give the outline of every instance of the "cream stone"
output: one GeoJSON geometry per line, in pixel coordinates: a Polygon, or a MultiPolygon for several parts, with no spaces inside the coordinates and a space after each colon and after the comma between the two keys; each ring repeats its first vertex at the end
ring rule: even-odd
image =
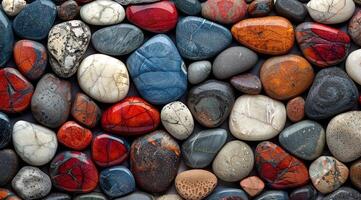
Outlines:
{"type": "Polygon", "coordinates": [[[355,3],[351,0],[312,0],[307,4],[307,8],[309,13],[313,20],[325,24],[336,24],[344,22],[351,18],[355,10],[355,3]]]}
{"type": "Polygon", "coordinates": [[[117,24],[123,21],[125,17],[125,11],[123,7],[118,3],[114,1],[104,0],[96,0],[81,7],[80,12],[80,16],[83,21],[89,24],[94,25],[108,25],[117,24]]]}
{"type": "Polygon", "coordinates": [[[357,49],[359,50],[354,51],[348,55],[345,65],[345,68],[347,73],[353,81],[354,81],[360,85],[361,85],[361,49],[357,49]]]}
{"type": "Polygon", "coordinates": [[[14,16],[18,14],[26,5],[26,1],[24,0],[2,0],[2,7],[5,13],[9,16],[14,16]]]}

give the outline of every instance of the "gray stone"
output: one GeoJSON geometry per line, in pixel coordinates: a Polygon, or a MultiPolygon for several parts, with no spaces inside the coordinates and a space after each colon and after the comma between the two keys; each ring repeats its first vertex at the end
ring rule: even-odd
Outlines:
{"type": "Polygon", "coordinates": [[[201,3],[197,0],[173,0],[173,1],[178,9],[184,13],[188,15],[196,15],[200,13],[201,11],[201,3]]]}
{"type": "Polygon", "coordinates": [[[5,186],[10,182],[17,172],[19,167],[19,161],[17,156],[15,152],[11,149],[5,149],[0,151],[0,186],[5,186]]]}
{"type": "Polygon", "coordinates": [[[258,76],[251,74],[240,74],[242,75],[238,75],[231,78],[230,82],[234,88],[235,87],[238,90],[246,94],[260,94],[262,90],[262,85],[261,81],[258,76]]]}
{"type": "Polygon", "coordinates": [[[211,71],[212,66],[211,62],[207,61],[198,61],[191,63],[188,68],[188,81],[192,84],[197,84],[202,82],[207,79],[211,71]]]}
{"type": "Polygon", "coordinates": [[[42,200],[71,200],[72,198],[71,199],[70,195],[62,193],[52,193],[45,198],[42,200]]]}
{"type": "Polygon", "coordinates": [[[103,194],[95,192],[93,192],[91,193],[79,195],[78,196],[73,199],[75,200],[107,200],[107,199],[103,194]]]}
{"type": "Polygon", "coordinates": [[[289,200],[289,198],[287,192],[283,191],[270,190],[270,191],[265,192],[260,195],[256,198],[254,199],[257,200],[289,200]]]}
{"type": "Polygon", "coordinates": [[[360,200],[361,198],[361,194],[356,190],[349,187],[342,187],[337,190],[326,196],[323,200],[360,200]]]}
{"type": "Polygon", "coordinates": [[[302,22],[305,18],[307,16],[308,12],[305,6],[300,2],[296,0],[277,0],[275,4],[275,7],[276,11],[279,15],[284,17],[292,21],[297,22],[302,22]]]}
{"type": "Polygon", "coordinates": [[[131,194],[121,198],[117,198],[113,200],[155,200],[155,199],[152,195],[142,192],[138,191],[140,192],[135,192],[131,194]]]}
{"type": "Polygon", "coordinates": [[[290,195],[290,200],[316,200],[317,196],[317,190],[311,185],[307,185],[300,188],[295,189],[290,195]]]}

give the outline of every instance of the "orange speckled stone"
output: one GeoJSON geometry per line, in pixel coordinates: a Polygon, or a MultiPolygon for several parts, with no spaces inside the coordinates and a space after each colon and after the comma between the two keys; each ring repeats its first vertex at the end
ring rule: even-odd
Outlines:
{"type": "Polygon", "coordinates": [[[272,57],[265,62],[262,66],[260,72],[260,78],[265,91],[269,96],[275,99],[282,100],[286,100],[299,95],[309,88],[313,81],[314,77],[314,73],[313,69],[311,65],[307,60],[300,56],[296,55],[286,55],[284,56],[272,57]]]}
{"type": "Polygon", "coordinates": [[[232,34],[238,42],[260,53],[272,55],[280,55],[285,54],[290,51],[293,46],[295,40],[294,37],[294,29],[291,23],[285,18],[277,16],[267,16],[269,17],[256,18],[243,20],[234,25],[231,30],[232,34]]]}
{"type": "Polygon", "coordinates": [[[304,112],[305,104],[305,100],[301,97],[297,97],[292,99],[287,103],[286,109],[288,118],[293,122],[297,122],[302,120],[303,119],[305,114],[304,112]]]}
{"type": "Polygon", "coordinates": [[[83,127],[73,121],[68,121],[61,126],[57,133],[57,140],[65,146],[72,149],[79,150],[79,151],[84,149],[89,145],[92,140],[92,133],[90,130],[83,127]]]}
{"type": "Polygon", "coordinates": [[[248,195],[252,197],[256,196],[261,193],[265,186],[264,182],[258,177],[256,176],[252,176],[244,179],[240,182],[240,185],[244,191],[246,191],[248,195]]]}

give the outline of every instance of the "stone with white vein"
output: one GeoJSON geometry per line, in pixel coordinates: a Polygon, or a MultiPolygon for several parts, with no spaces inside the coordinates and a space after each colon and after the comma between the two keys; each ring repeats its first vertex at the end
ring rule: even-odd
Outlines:
{"type": "Polygon", "coordinates": [[[325,24],[336,24],[344,22],[351,18],[355,10],[355,4],[353,0],[312,0],[307,4],[307,8],[310,15],[314,21],[325,24]]]}
{"type": "Polygon", "coordinates": [[[123,7],[118,3],[114,1],[104,0],[96,0],[81,7],[80,12],[80,16],[83,21],[89,24],[94,25],[110,25],[117,24],[123,21],[125,17],[125,11],[123,7]]]}
{"type": "Polygon", "coordinates": [[[14,16],[18,14],[26,5],[26,1],[24,0],[3,0],[2,3],[2,7],[5,13],[9,16],[14,16]]]}

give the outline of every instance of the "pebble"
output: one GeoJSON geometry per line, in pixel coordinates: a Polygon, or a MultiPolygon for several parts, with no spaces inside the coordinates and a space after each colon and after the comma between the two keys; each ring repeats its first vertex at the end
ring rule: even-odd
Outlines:
{"type": "Polygon", "coordinates": [[[188,167],[195,168],[202,168],[206,167],[211,164],[217,154],[226,142],[228,133],[225,129],[218,128],[216,129],[211,129],[203,130],[193,135],[184,142],[182,146],[182,152],[183,160],[188,167]]]}
{"type": "Polygon", "coordinates": [[[269,15],[269,14],[273,9],[274,5],[273,0],[254,0],[248,5],[248,9],[247,10],[248,14],[252,17],[263,17],[269,15]]]}
{"type": "Polygon", "coordinates": [[[174,3],[178,10],[179,10],[187,15],[198,15],[201,11],[202,7],[201,6],[201,2],[200,4],[199,0],[173,0],[174,3]]]}
{"type": "Polygon", "coordinates": [[[248,94],[254,94],[252,95],[260,94],[262,90],[262,85],[261,81],[258,76],[248,73],[246,74],[242,74],[235,76],[233,76],[230,80],[230,82],[234,88],[243,93],[248,94]]]}
{"type": "Polygon", "coordinates": [[[283,129],[285,125],[286,121],[286,111],[285,107],[283,103],[263,95],[241,95],[236,101],[232,109],[229,119],[229,127],[231,132],[233,136],[239,139],[249,141],[260,141],[267,140],[274,137],[280,133],[283,129]],[[271,118],[268,116],[272,116],[271,118]]]}
{"type": "Polygon", "coordinates": [[[206,80],[210,74],[211,72],[212,67],[212,63],[208,61],[204,60],[205,61],[197,61],[190,64],[188,68],[188,74],[187,72],[189,84],[190,83],[193,84],[198,84],[206,80]]]}
{"type": "Polygon", "coordinates": [[[275,99],[282,100],[286,100],[297,96],[301,94],[308,89],[311,85],[313,81],[314,77],[314,73],[313,69],[311,65],[307,60],[300,56],[291,54],[289,55],[274,57],[267,59],[263,64],[260,70],[260,78],[262,82],[263,87],[268,96],[275,99]]]}
{"type": "Polygon", "coordinates": [[[12,127],[10,120],[6,114],[1,112],[0,113],[0,149],[1,149],[7,146],[10,142],[11,141],[12,127]]]}
{"type": "Polygon", "coordinates": [[[212,173],[208,171],[199,169],[192,169],[194,170],[190,170],[184,171],[178,174],[175,180],[175,186],[177,191],[179,195],[186,199],[200,200],[205,198],[207,196],[214,190],[217,185],[217,177],[212,173]]]}
{"type": "MultiPolygon", "coordinates": [[[[327,67],[332,66],[338,64],[344,60],[347,56],[350,48],[350,44],[351,40],[347,33],[335,28],[321,24],[316,23],[312,22],[304,22],[296,27],[296,39],[301,50],[306,59],[311,62],[311,64],[321,67],[327,67]]],[[[341,0],[340,2],[345,0],[341,0]]]]}
{"type": "Polygon", "coordinates": [[[100,186],[104,193],[108,196],[112,198],[123,196],[129,193],[132,193],[135,189],[135,181],[133,176],[131,172],[126,167],[122,166],[118,166],[110,168],[101,171],[99,180],[100,186]]]}
{"type": "Polygon", "coordinates": [[[355,10],[355,3],[351,0],[340,0],[336,1],[332,0],[311,0],[307,3],[307,7],[309,14],[314,21],[325,24],[338,24],[346,21],[351,18],[355,10]]]}
{"type": "Polygon", "coordinates": [[[267,141],[265,141],[258,144],[255,153],[255,163],[257,171],[260,177],[267,182],[270,187],[276,189],[282,189],[298,187],[303,185],[309,181],[309,175],[308,170],[304,163],[289,154],[280,147],[274,143],[267,141]],[[294,175],[297,174],[297,176],[294,175]]]}
{"type": "Polygon", "coordinates": [[[351,38],[352,38],[353,42],[360,46],[361,46],[361,13],[361,9],[357,9],[354,14],[350,21],[349,20],[348,29],[348,33],[351,38]]]}
{"type": "Polygon", "coordinates": [[[71,114],[74,119],[80,123],[90,128],[92,128],[99,122],[101,115],[101,111],[97,104],[89,97],[82,93],[77,93],[73,103],[72,102],[71,114]]]}
{"type": "Polygon", "coordinates": [[[167,35],[159,34],[150,39],[134,52],[130,56],[127,60],[127,65],[129,72],[136,87],[141,96],[149,102],[156,105],[165,104],[178,100],[186,92],[187,86],[187,74],[184,62],[172,40],[167,35]]]}
{"type": "Polygon", "coordinates": [[[113,199],[116,200],[155,200],[155,198],[151,195],[143,192],[137,191],[138,192],[134,192],[129,195],[125,196],[125,197],[113,199]]]}
{"type": "Polygon", "coordinates": [[[304,160],[313,160],[319,157],[323,152],[326,140],[326,136],[325,132],[323,128],[319,123],[309,120],[305,120],[300,122],[293,124],[289,126],[282,131],[279,136],[279,141],[282,146],[289,152],[294,155],[304,160]]]}
{"type": "Polygon", "coordinates": [[[310,185],[307,185],[300,188],[296,189],[289,195],[290,199],[291,200],[316,200],[317,196],[317,191],[314,187],[310,185]]]}
{"type": "Polygon", "coordinates": [[[149,3],[158,1],[160,0],[115,0],[122,5],[137,4],[149,3]]]}
{"type": "Polygon", "coordinates": [[[161,111],[161,121],[165,129],[174,137],[179,140],[183,140],[187,138],[192,134],[194,126],[194,121],[191,113],[187,106],[183,103],[179,101],[175,101],[164,106],[161,111]]]}
{"type": "Polygon", "coordinates": [[[89,28],[86,24],[79,20],[73,20],[58,24],[53,27],[52,28],[49,33],[47,46],[50,53],[49,60],[52,69],[59,77],[64,78],[68,78],[75,74],[77,70],[81,60],[88,46],[90,41],[91,33],[89,28]]]}
{"type": "Polygon", "coordinates": [[[222,0],[209,0],[202,4],[202,16],[212,21],[214,21],[225,24],[232,24],[237,22],[241,20],[246,16],[247,12],[247,5],[245,1],[243,0],[230,0],[226,1],[222,0]]]}
{"type": "Polygon", "coordinates": [[[146,191],[154,193],[158,193],[166,191],[176,176],[181,158],[181,151],[179,146],[175,140],[167,133],[164,131],[158,130],[138,138],[132,143],[130,155],[130,160],[131,170],[135,178],[138,187],[146,191]]]}
{"type": "Polygon", "coordinates": [[[165,194],[167,195],[163,195],[155,199],[158,200],[182,200],[184,199],[177,194],[165,194]]]}
{"type": "Polygon", "coordinates": [[[125,55],[130,53],[136,49],[143,44],[144,39],[144,35],[142,31],[137,27],[133,25],[129,24],[120,24],[103,28],[93,33],[91,40],[94,48],[98,51],[105,54],[115,56],[125,55]]]}
{"type": "Polygon", "coordinates": [[[2,66],[11,58],[13,47],[14,40],[14,36],[10,21],[9,21],[8,17],[4,14],[2,10],[0,8],[0,33],[1,31],[0,40],[0,50],[1,54],[0,55],[0,66],[2,66]]]}
{"type": "Polygon", "coordinates": [[[251,176],[242,180],[240,183],[241,188],[246,192],[247,192],[248,195],[252,197],[259,195],[263,190],[265,188],[265,184],[264,183],[259,177],[255,176],[251,176]]]}
{"type": "MultiPolygon", "coordinates": [[[[349,54],[346,60],[345,67],[345,69],[349,77],[354,81],[360,85],[361,85],[361,73],[359,73],[361,69],[361,58],[360,60],[361,53],[361,49],[358,49],[349,54]]],[[[361,18],[360,19],[361,21],[361,18]]]]}
{"type": "Polygon", "coordinates": [[[357,200],[361,199],[361,194],[356,190],[349,187],[342,187],[337,190],[326,196],[323,200],[357,200]]]}
{"type": "Polygon", "coordinates": [[[14,59],[16,65],[18,70],[27,78],[31,80],[35,80],[40,78],[44,73],[45,70],[47,66],[47,59],[48,61],[47,51],[45,47],[40,43],[35,41],[29,40],[20,40],[15,43],[13,51],[14,59]]]}
{"type": "Polygon", "coordinates": [[[298,96],[288,101],[287,105],[286,106],[286,110],[288,119],[293,122],[298,122],[302,120],[304,118],[305,114],[304,110],[305,108],[305,101],[303,97],[298,96]]]}
{"type": "Polygon", "coordinates": [[[46,196],[51,190],[52,184],[51,186],[51,181],[48,175],[43,172],[38,168],[36,167],[26,166],[22,168],[21,168],[12,181],[12,187],[16,192],[18,195],[25,199],[38,199],[46,196]]]}
{"type": "Polygon", "coordinates": [[[107,198],[102,194],[97,192],[94,192],[90,193],[79,195],[78,196],[73,199],[75,200],[107,200],[107,198]]]}
{"type": "Polygon", "coordinates": [[[15,18],[13,22],[13,30],[19,37],[28,39],[39,40],[46,38],[55,20],[57,13],[56,6],[52,1],[48,0],[36,0],[25,7],[15,18]]]}
{"type": "Polygon", "coordinates": [[[132,96],[127,98],[112,106],[103,112],[101,123],[104,130],[121,135],[128,136],[140,135],[143,134],[148,133],[156,129],[160,123],[160,115],[158,110],[147,102],[139,97],[135,96],[132,96]]]}
{"type": "MultiPolygon", "coordinates": [[[[16,174],[18,172],[19,164],[19,160],[16,153],[11,149],[3,149],[5,150],[0,150],[0,186],[7,186],[7,185],[12,179],[16,174]]],[[[1,190],[0,193],[1,194],[1,190]]]]}
{"type": "Polygon", "coordinates": [[[223,199],[228,200],[232,199],[241,200],[248,200],[247,194],[242,190],[240,189],[224,187],[217,187],[213,193],[205,199],[208,200],[218,200],[223,199]]]}
{"type": "Polygon", "coordinates": [[[350,167],[350,179],[352,183],[356,188],[361,189],[361,160],[357,160],[359,161],[355,161],[350,167]]]}
{"type": "Polygon", "coordinates": [[[75,19],[78,15],[80,10],[80,8],[76,1],[72,0],[67,0],[59,6],[57,7],[58,15],[58,16],[61,20],[66,21],[75,19]]]}
{"type": "Polygon", "coordinates": [[[238,47],[231,47],[221,52],[215,59],[212,66],[213,74],[217,79],[227,79],[235,75],[239,74],[248,70],[252,68],[256,64],[258,60],[258,56],[256,53],[249,49],[244,47],[236,46],[238,47]]]}
{"type": "Polygon", "coordinates": [[[297,23],[304,21],[305,17],[307,16],[308,12],[305,6],[300,2],[296,0],[277,0],[275,3],[275,7],[277,14],[297,23]]]}
{"type": "Polygon", "coordinates": [[[44,127],[25,121],[20,120],[15,123],[13,129],[12,137],[15,150],[22,160],[29,164],[33,166],[41,166],[51,161],[55,154],[58,146],[56,135],[53,131],[44,127]]]}
{"type": "Polygon", "coordinates": [[[270,191],[267,191],[263,193],[259,196],[256,198],[254,199],[257,200],[272,200],[270,199],[275,200],[289,200],[288,193],[284,191],[268,190],[270,191]]]}
{"type": "Polygon", "coordinates": [[[292,24],[285,18],[277,16],[269,16],[267,17],[256,18],[246,19],[241,21],[234,25],[231,30],[232,34],[237,41],[243,45],[259,53],[271,55],[281,55],[286,53],[290,51],[294,44],[294,30],[292,24]],[[257,32],[257,34],[254,33],[257,32]]]}
{"type": "Polygon", "coordinates": [[[77,77],[79,85],[84,92],[91,97],[100,102],[105,103],[113,103],[117,102],[121,100],[127,95],[129,88],[130,82],[128,72],[126,67],[123,62],[115,58],[102,54],[93,54],[83,59],[77,72],[77,77]]]}
{"type": "Polygon", "coordinates": [[[188,94],[187,105],[196,120],[202,125],[209,128],[217,127],[223,123],[228,117],[234,103],[235,96],[231,87],[228,83],[215,80],[210,80],[193,87],[188,94]]]}
{"type": "Polygon", "coordinates": [[[9,16],[16,16],[19,12],[25,8],[26,4],[27,4],[25,0],[3,0],[2,3],[2,8],[5,13],[9,16]]]}
{"type": "Polygon", "coordinates": [[[220,25],[205,19],[198,17],[189,16],[180,19],[177,25],[176,32],[176,40],[177,46],[181,55],[185,58],[192,60],[201,60],[210,58],[216,55],[230,45],[232,41],[232,35],[228,29],[220,25]],[[205,34],[208,37],[204,37],[205,34]]]}
{"type": "Polygon", "coordinates": [[[57,133],[57,138],[59,142],[70,149],[79,150],[79,151],[84,149],[89,145],[92,140],[92,133],[89,129],[85,128],[73,121],[69,121],[65,123],[64,123],[59,129],[57,133]]]}
{"type": "Polygon", "coordinates": [[[67,194],[61,193],[52,193],[45,198],[42,200],[69,200],[73,199],[67,194]]]}
{"type": "Polygon", "coordinates": [[[66,121],[68,117],[70,112],[71,102],[71,85],[69,81],[62,80],[58,78],[52,74],[45,74],[39,81],[37,85],[31,101],[31,109],[33,116],[37,121],[46,126],[51,128],[55,128],[60,126],[66,121]]]}
{"type": "Polygon", "coordinates": [[[323,194],[332,192],[339,188],[343,184],[345,183],[348,177],[349,173],[348,167],[334,158],[329,156],[321,156],[312,163],[309,168],[309,174],[313,184],[316,189],[323,194]]]}
{"type": "Polygon", "coordinates": [[[309,91],[306,99],[305,108],[305,112],[308,117],[315,120],[326,119],[340,113],[344,112],[353,108],[358,105],[358,100],[359,94],[357,88],[354,83],[347,75],[342,69],[335,67],[324,69],[318,72],[312,85],[309,91]]]}
{"type": "Polygon", "coordinates": [[[123,21],[125,17],[125,12],[124,7],[117,3],[117,2],[105,0],[99,0],[88,3],[81,7],[80,12],[80,16],[83,21],[88,24],[93,25],[97,25],[101,26],[117,24],[123,21]]]}
{"type": "Polygon", "coordinates": [[[0,188],[0,198],[10,200],[21,200],[20,198],[15,195],[12,191],[2,188],[0,188]]]}

